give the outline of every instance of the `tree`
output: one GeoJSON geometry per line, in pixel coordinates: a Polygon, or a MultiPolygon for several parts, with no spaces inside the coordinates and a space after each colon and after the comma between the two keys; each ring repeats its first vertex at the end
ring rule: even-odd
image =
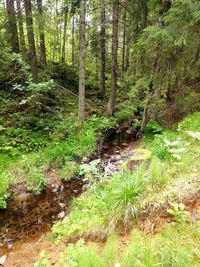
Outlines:
{"type": "Polygon", "coordinates": [[[79,71],[79,112],[78,116],[80,121],[83,122],[85,117],[85,0],[80,0],[80,27],[79,31],[80,37],[80,52],[79,71]]]}
{"type": "Polygon", "coordinates": [[[126,15],[127,17],[126,10],[126,0],[124,0],[124,1],[123,5],[124,3],[123,18],[123,40],[122,55],[122,74],[124,77],[125,69],[125,62],[126,44],[127,46],[126,39],[127,39],[126,36],[126,15]]]}
{"type": "Polygon", "coordinates": [[[40,43],[40,48],[41,64],[44,66],[46,66],[46,51],[45,40],[44,27],[43,10],[42,4],[42,0],[37,0],[37,4],[39,19],[38,24],[39,22],[39,27],[40,43]]]}
{"type": "Polygon", "coordinates": [[[28,58],[30,63],[32,75],[33,82],[36,83],[38,82],[38,72],[36,54],[35,44],[34,35],[33,22],[32,13],[32,9],[31,0],[26,0],[24,1],[25,7],[26,19],[27,31],[28,37],[29,49],[28,58]]]}
{"type": "Polygon", "coordinates": [[[105,96],[105,80],[106,62],[106,20],[105,22],[106,18],[105,5],[105,0],[102,0],[101,3],[101,22],[100,39],[100,46],[101,52],[100,69],[100,95],[103,99],[105,96]]]}
{"type": "Polygon", "coordinates": [[[14,0],[6,0],[6,7],[8,20],[7,27],[10,41],[12,49],[13,52],[18,53],[19,53],[19,42],[17,28],[15,12],[14,4],[14,0]]]}
{"type": "Polygon", "coordinates": [[[16,0],[17,6],[17,13],[18,25],[19,31],[20,47],[20,51],[25,55],[26,48],[25,45],[24,28],[23,27],[23,17],[21,7],[21,2],[20,0],[16,0]]]}
{"type": "Polygon", "coordinates": [[[64,10],[64,24],[63,39],[62,54],[62,62],[66,61],[65,60],[65,56],[66,42],[66,36],[67,28],[68,12],[68,8],[67,3],[65,3],[64,10]]]}
{"type": "Polygon", "coordinates": [[[111,77],[112,79],[111,84],[111,88],[109,100],[107,106],[107,112],[109,115],[113,115],[116,100],[117,82],[117,60],[118,42],[118,29],[119,11],[119,0],[113,0],[113,13],[112,32],[112,56],[111,77]]]}

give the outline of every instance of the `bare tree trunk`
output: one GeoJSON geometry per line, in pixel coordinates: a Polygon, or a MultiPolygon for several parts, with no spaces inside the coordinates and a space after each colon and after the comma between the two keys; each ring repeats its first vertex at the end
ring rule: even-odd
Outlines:
{"type": "Polygon", "coordinates": [[[148,13],[147,0],[141,0],[142,10],[142,27],[144,30],[147,26],[148,13]]]}
{"type": "Polygon", "coordinates": [[[25,42],[24,32],[23,23],[23,18],[21,8],[20,0],[16,0],[17,4],[17,15],[18,19],[19,31],[20,47],[21,52],[25,55],[26,51],[25,42]]]}
{"type": "Polygon", "coordinates": [[[85,0],[80,0],[80,53],[79,72],[79,112],[78,116],[80,121],[83,122],[85,118],[85,0]]]}
{"type": "Polygon", "coordinates": [[[112,79],[110,95],[109,100],[107,106],[107,111],[109,115],[113,115],[116,100],[117,82],[117,60],[118,42],[118,28],[119,10],[119,0],[114,0],[113,5],[113,15],[112,42],[112,79]]]}
{"type": "MultiPolygon", "coordinates": [[[[124,78],[125,68],[125,61],[126,45],[126,10],[124,7],[123,22],[124,25],[123,30],[123,41],[122,56],[122,75],[124,78]]],[[[126,0],[124,0],[124,6],[126,6],[126,0]]]]}
{"type": "Polygon", "coordinates": [[[39,17],[39,22],[38,20],[39,26],[40,43],[40,48],[41,64],[44,66],[46,66],[46,50],[45,41],[44,26],[43,9],[42,4],[42,0],[37,0],[37,5],[39,17]]]}
{"type": "Polygon", "coordinates": [[[32,15],[32,11],[31,0],[25,0],[24,2],[25,6],[26,20],[27,29],[29,48],[29,55],[28,53],[30,65],[32,74],[33,82],[36,83],[38,82],[38,70],[37,66],[36,53],[34,37],[33,22],[32,15]]]}
{"type": "Polygon", "coordinates": [[[67,28],[68,12],[68,8],[66,5],[64,8],[64,28],[63,39],[62,54],[62,62],[65,62],[65,57],[66,41],[66,34],[67,28]]]}
{"type": "Polygon", "coordinates": [[[101,53],[100,70],[100,94],[101,98],[104,98],[105,96],[105,80],[106,62],[106,17],[105,4],[105,0],[102,0],[101,3],[101,23],[100,40],[101,53]]]}
{"type": "Polygon", "coordinates": [[[130,36],[129,38],[129,34],[127,31],[126,35],[125,44],[125,49],[126,47],[125,52],[124,67],[124,72],[126,72],[129,66],[129,58],[130,54],[129,43],[130,36]]]}
{"type": "Polygon", "coordinates": [[[72,64],[75,65],[75,19],[73,14],[72,23],[72,64]]]}
{"type": "Polygon", "coordinates": [[[7,27],[9,35],[10,42],[12,47],[12,51],[16,53],[19,53],[19,42],[17,28],[15,12],[14,5],[14,0],[6,0],[6,7],[8,19],[7,27]]]}

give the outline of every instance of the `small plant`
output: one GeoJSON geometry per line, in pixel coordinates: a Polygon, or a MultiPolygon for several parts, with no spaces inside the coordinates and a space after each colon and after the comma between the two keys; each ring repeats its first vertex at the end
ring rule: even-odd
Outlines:
{"type": "Polygon", "coordinates": [[[91,185],[95,183],[101,179],[103,175],[103,173],[102,175],[99,168],[100,160],[101,159],[96,159],[98,160],[94,160],[87,164],[84,164],[80,165],[79,175],[84,176],[84,179],[90,183],[91,185]]]}
{"type": "Polygon", "coordinates": [[[63,168],[58,171],[59,178],[62,180],[68,181],[72,179],[74,177],[75,173],[78,173],[79,169],[78,163],[77,165],[75,162],[71,161],[67,161],[64,166],[63,168]]]}
{"type": "Polygon", "coordinates": [[[189,212],[185,210],[185,205],[183,203],[179,203],[181,204],[174,202],[176,203],[169,203],[171,204],[171,208],[166,211],[171,215],[175,217],[176,221],[182,223],[180,222],[185,222],[189,215],[189,212]]]}
{"type": "Polygon", "coordinates": [[[156,187],[160,188],[164,186],[167,182],[169,178],[167,172],[168,171],[164,168],[164,164],[158,157],[154,156],[151,161],[150,168],[150,177],[149,177],[151,185],[154,187],[152,188],[156,187]]]}

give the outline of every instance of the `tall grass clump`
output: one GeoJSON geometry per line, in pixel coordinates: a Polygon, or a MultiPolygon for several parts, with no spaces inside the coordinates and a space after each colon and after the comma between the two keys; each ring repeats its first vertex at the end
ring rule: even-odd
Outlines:
{"type": "Polygon", "coordinates": [[[148,184],[147,179],[145,175],[146,171],[145,165],[141,165],[132,173],[128,171],[122,171],[111,178],[105,178],[101,181],[92,185],[88,191],[84,193],[81,197],[72,201],[71,206],[71,211],[67,217],[65,218],[63,222],[59,222],[53,226],[53,232],[58,235],[58,239],[64,237],[70,238],[68,237],[75,235],[81,235],[87,232],[104,231],[109,230],[111,232],[120,224],[127,226],[129,222],[137,217],[137,211],[139,207],[139,201],[145,190],[148,184]]]}

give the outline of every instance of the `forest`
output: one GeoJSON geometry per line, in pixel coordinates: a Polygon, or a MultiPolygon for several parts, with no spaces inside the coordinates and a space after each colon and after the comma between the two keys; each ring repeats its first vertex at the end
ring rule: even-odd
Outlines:
{"type": "Polygon", "coordinates": [[[0,266],[11,267],[155,267],[200,267],[200,69],[200,0],[180,0],[0,0],[0,266]]]}

